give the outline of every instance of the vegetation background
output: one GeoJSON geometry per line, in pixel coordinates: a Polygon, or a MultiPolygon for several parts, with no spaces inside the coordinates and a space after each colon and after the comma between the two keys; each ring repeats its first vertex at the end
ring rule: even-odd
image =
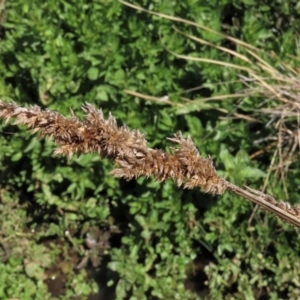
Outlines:
{"type": "MultiPolygon", "coordinates": [[[[297,231],[292,227],[259,210],[243,199],[226,194],[221,197],[213,197],[198,190],[181,190],[170,181],[161,184],[151,179],[132,181],[117,180],[107,174],[112,168],[111,163],[94,155],[86,155],[69,160],[51,155],[55,145],[49,140],[39,140],[21,127],[1,123],[0,146],[0,299],[18,298],[23,300],[42,299],[214,299],[300,299],[300,243],[297,231]]],[[[69,115],[70,107],[80,116],[80,107],[86,101],[104,109],[106,116],[110,110],[120,123],[143,131],[151,147],[166,149],[170,144],[165,140],[179,130],[190,135],[203,156],[211,155],[220,174],[237,185],[246,184],[261,190],[266,184],[268,193],[292,203],[300,203],[299,182],[300,175],[296,152],[288,172],[281,178],[270,166],[276,146],[272,148],[267,137],[277,137],[275,128],[266,126],[271,117],[260,112],[261,105],[273,108],[277,100],[266,103],[261,95],[226,97],[222,95],[237,94],[244,89],[239,70],[222,65],[206,64],[176,57],[175,53],[187,56],[237,63],[237,57],[186,37],[177,31],[196,36],[216,45],[243,51],[233,42],[209,31],[137,11],[117,1],[51,0],[2,0],[0,4],[0,95],[3,100],[13,100],[22,105],[37,105],[69,115]],[[219,97],[219,100],[203,101],[208,97],[219,97]],[[148,96],[133,96],[134,91],[148,96]]],[[[234,0],[210,1],[180,0],[169,1],[139,0],[138,4],[150,10],[191,20],[260,48],[267,54],[276,53],[279,67],[288,53],[290,66],[297,66],[297,31],[300,27],[300,6],[297,0],[234,0]]]]}

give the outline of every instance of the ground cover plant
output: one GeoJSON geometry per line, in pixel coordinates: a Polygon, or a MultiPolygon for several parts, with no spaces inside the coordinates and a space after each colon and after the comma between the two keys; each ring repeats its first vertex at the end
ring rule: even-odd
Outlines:
{"type": "MultiPolygon", "coordinates": [[[[285,150],[280,157],[275,152],[296,145],[297,110],[278,118],[278,91],[289,99],[283,106],[296,108],[296,88],[283,88],[283,75],[297,79],[297,60],[293,58],[283,65],[285,55],[296,55],[297,35],[295,29],[300,28],[297,1],[217,1],[180,1],[168,2],[140,1],[139,5],[149,10],[186,19],[246,42],[268,54],[260,56],[272,67],[261,72],[260,66],[253,64],[253,74],[257,74],[277,90],[274,95],[246,73],[228,64],[238,64],[245,67],[246,61],[238,62],[238,57],[212,45],[232,50],[245,56],[248,52],[233,41],[212,32],[133,9],[117,1],[88,2],[82,1],[39,1],[15,0],[1,3],[0,95],[4,103],[11,103],[11,98],[22,107],[34,105],[69,116],[69,108],[82,120],[81,104],[88,102],[101,109],[106,117],[111,110],[119,125],[126,124],[143,132],[151,149],[166,149],[174,143],[165,139],[180,130],[185,138],[189,135],[204,158],[212,156],[218,176],[239,186],[246,184],[295,205],[299,202],[299,171],[297,167],[297,151],[290,157],[288,173],[283,167],[284,177],[279,178],[272,168],[280,170],[280,158],[286,163],[285,150]],[[274,117],[284,121],[280,127],[266,125],[274,117]],[[224,63],[205,65],[195,57],[224,63]],[[268,70],[272,70],[279,80],[275,81],[268,70]],[[290,72],[275,73],[283,67],[290,72]],[[271,65],[270,54],[276,53],[271,65]],[[284,133],[280,143],[278,132],[284,133]],[[263,108],[269,114],[261,114],[263,108]]],[[[0,147],[1,233],[0,298],[39,299],[84,299],[98,292],[97,297],[124,299],[295,299],[299,297],[298,235],[292,226],[261,210],[255,211],[252,204],[232,194],[213,196],[196,189],[182,190],[171,180],[160,183],[150,178],[127,181],[108,175],[114,165],[108,160],[102,160],[98,154],[89,153],[70,159],[52,155],[55,146],[53,141],[30,135],[23,126],[1,123],[0,147]]]]}

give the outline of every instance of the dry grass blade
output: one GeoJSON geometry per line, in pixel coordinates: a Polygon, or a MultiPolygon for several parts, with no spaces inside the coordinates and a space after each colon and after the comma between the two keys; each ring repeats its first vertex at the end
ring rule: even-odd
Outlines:
{"type": "Polygon", "coordinates": [[[293,206],[284,202],[279,202],[270,196],[249,188],[243,189],[228,182],[217,174],[211,158],[205,158],[201,156],[190,137],[185,138],[179,133],[168,139],[178,145],[172,149],[174,153],[169,153],[162,150],[147,148],[147,142],[142,134],[137,130],[131,130],[125,125],[118,127],[115,119],[111,115],[105,120],[102,110],[98,110],[88,103],[82,106],[85,113],[85,118],[82,122],[71,111],[71,118],[66,118],[58,113],[48,110],[43,110],[37,106],[26,108],[20,107],[15,103],[6,103],[0,100],[0,117],[8,121],[12,118],[16,119],[14,124],[22,124],[36,132],[40,132],[40,136],[51,136],[59,146],[54,153],[70,157],[75,153],[82,153],[97,152],[103,157],[110,159],[118,166],[110,173],[116,177],[122,177],[128,180],[142,176],[153,176],[156,180],[161,181],[172,178],[179,186],[184,184],[184,188],[193,188],[197,187],[208,193],[215,194],[222,194],[227,190],[243,197],[257,204],[264,209],[272,212],[279,217],[295,226],[300,228],[300,205],[293,206]]]}
{"type": "Polygon", "coordinates": [[[174,26],[175,31],[179,32],[180,34],[185,36],[188,38],[204,45],[208,45],[208,46],[212,47],[229,54],[239,58],[240,59],[246,62],[251,64],[252,62],[249,58],[233,50],[220,46],[214,44],[198,37],[193,36],[189,34],[187,34],[175,27],[174,26]]]}
{"type": "Polygon", "coordinates": [[[187,24],[204,30],[215,34],[219,36],[227,39],[235,43],[235,44],[243,46],[253,50],[258,50],[257,48],[244,42],[233,37],[228,36],[212,29],[208,27],[189,20],[187,19],[180,18],[175,16],[168,15],[161,13],[155,12],[133,4],[126,1],[121,0],[117,0],[121,3],[136,10],[146,12],[156,16],[170,20],[175,22],[187,24]]]}
{"type": "MultiPolygon", "coordinates": [[[[178,108],[184,108],[186,104],[191,104],[195,106],[199,106],[199,109],[205,108],[206,109],[213,109],[221,112],[225,114],[229,114],[229,111],[223,108],[215,107],[212,105],[208,105],[208,101],[215,101],[231,99],[238,98],[242,97],[245,94],[237,94],[219,95],[200,99],[196,99],[192,100],[184,97],[179,97],[184,103],[177,103],[169,100],[169,96],[162,97],[160,98],[130,90],[125,89],[124,92],[125,93],[132,96],[138,97],[138,98],[162,104],[166,104],[178,108]]],[[[261,122],[259,119],[249,116],[234,112],[230,114],[239,119],[244,119],[250,122],[261,122]]]]}

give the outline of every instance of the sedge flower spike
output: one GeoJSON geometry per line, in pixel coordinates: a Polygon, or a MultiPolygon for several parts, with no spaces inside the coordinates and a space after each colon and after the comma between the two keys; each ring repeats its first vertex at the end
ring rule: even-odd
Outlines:
{"type": "Polygon", "coordinates": [[[40,138],[51,137],[58,146],[53,153],[61,155],[71,158],[74,154],[80,155],[86,153],[96,152],[103,158],[107,158],[114,162],[115,168],[109,173],[118,178],[124,178],[128,180],[142,176],[148,177],[152,176],[160,182],[172,178],[178,185],[187,188],[199,188],[206,193],[222,195],[226,190],[241,196],[257,204],[264,209],[273,213],[277,216],[295,226],[300,228],[300,205],[292,206],[285,202],[278,202],[271,196],[246,187],[244,189],[234,185],[218,175],[214,167],[212,157],[205,158],[201,156],[190,137],[184,138],[180,132],[168,139],[176,144],[171,153],[158,149],[152,149],[147,146],[147,141],[141,132],[137,130],[131,130],[125,125],[119,127],[111,114],[106,120],[101,109],[95,109],[89,102],[82,106],[85,116],[83,120],[78,119],[72,111],[69,119],[56,112],[49,110],[42,110],[38,105],[26,108],[18,106],[15,102],[6,103],[0,100],[0,117],[7,122],[11,119],[15,120],[14,125],[21,124],[26,126],[34,132],[39,132],[40,138]]]}

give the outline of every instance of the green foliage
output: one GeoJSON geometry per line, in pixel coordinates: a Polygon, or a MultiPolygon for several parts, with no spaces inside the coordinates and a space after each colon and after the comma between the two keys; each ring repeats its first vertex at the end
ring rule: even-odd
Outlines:
{"type": "MultiPolygon", "coordinates": [[[[99,253],[102,262],[99,268],[101,275],[100,290],[108,284],[116,290],[116,299],[199,299],[208,295],[213,299],[259,299],[267,295],[270,299],[299,298],[299,276],[298,255],[300,246],[295,230],[260,211],[253,214],[253,206],[241,199],[227,195],[217,198],[194,191],[182,191],[171,182],[159,183],[143,178],[128,183],[110,177],[111,163],[95,155],[87,155],[70,160],[52,156],[54,145],[50,140],[39,140],[22,129],[3,124],[0,139],[0,199],[1,229],[0,236],[1,256],[0,273],[0,298],[41,299],[83,299],[98,289],[85,270],[75,270],[78,263],[87,255],[84,239],[91,228],[97,227],[111,231],[110,250],[99,253]],[[53,284],[57,281],[64,283],[58,288],[53,284]]],[[[234,59],[223,53],[186,38],[174,30],[173,22],[128,8],[117,1],[65,1],[13,0],[7,2],[1,26],[0,93],[2,99],[12,99],[21,104],[39,105],[67,114],[71,107],[77,114],[82,103],[86,101],[103,108],[106,115],[110,110],[119,122],[141,130],[146,136],[151,147],[168,147],[167,138],[180,129],[185,135],[190,134],[202,154],[212,156],[220,173],[237,184],[251,184],[258,187],[264,182],[270,157],[252,161],[249,155],[258,149],[252,142],[264,136],[264,125],[252,125],[242,120],[220,119],[223,115],[218,109],[234,111],[237,104],[231,100],[202,103],[200,98],[233,93],[241,88],[240,83],[216,85],[215,82],[237,80],[237,73],[232,69],[220,66],[196,64],[175,58],[166,48],[176,53],[229,62],[234,59]],[[202,85],[203,89],[187,92],[184,96],[197,100],[185,106],[173,106],[140,99],[123,93],[124,88],[158,97],[169,95],[174,103],[179,103],[180,92],[202,85]]],[[[228,1],[186,1],[139,1],[140,5],[159,12],[189,19],[218,31],[222,31],[282,55],[285,51],[294,54],[294,29],[299,27],[299,6],[296,1],[228,1]]],[[[220,45],[226,45],[225,41],[215,34],[183,24],[175,24],[176,28],[220,45]]],[[[287,177],[287,186],[292,192],[292,202],[299,202],[299,170],[293,170],[287,177]]],[[[268,187],[270,193],[283,198],[284,190],[278,185],[268,187]]],[[[254,108],[258,99],[242,99],[247,103],[245,110],[254,108]]]]}

